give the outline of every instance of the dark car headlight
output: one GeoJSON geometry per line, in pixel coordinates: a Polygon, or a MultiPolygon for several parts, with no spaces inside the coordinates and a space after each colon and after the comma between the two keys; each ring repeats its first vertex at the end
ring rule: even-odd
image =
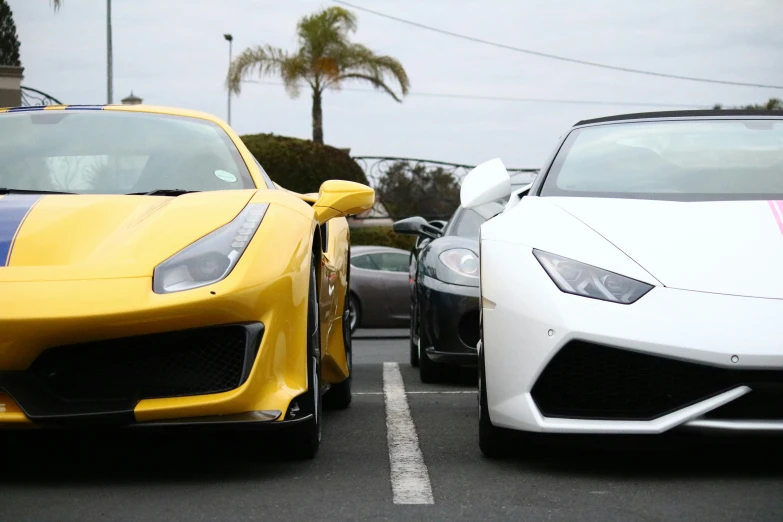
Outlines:
{"type": "Polygon", "coordinates": [[[153,280],[153,289],[155,293],[163,294],[193,289],[215,283],[227,277],[238,261],[257,230],[268,208],[269,203],[253,203],[246,206],[235,219],[198,240],[163,262],[154,269],[153,280]]]}
{"type": "Polygon", "coordinates": [[[632,304],[652,289],[652,285],[557,255],[534,249],[533,254],[559,289],[566,293],[622,304],[632,304]]]}
{"type": "Polygon", "coordinates": [[[461,248],[454,248],[443,251],[438,257],[440,261],[451,270],[464,277],[478,280],[479,276],[479,259],[477,255],[469,249],[461,248]]]}

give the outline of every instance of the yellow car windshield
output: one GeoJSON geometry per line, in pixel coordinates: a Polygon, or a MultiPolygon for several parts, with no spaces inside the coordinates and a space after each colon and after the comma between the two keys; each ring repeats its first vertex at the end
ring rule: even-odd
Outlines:
{"type": "Polygon", "coordinates": [[[255,184],[238,150],[226,132],[213,122],[196,118],[162,114],[93,110],[52,110],[0,114],[0,188],[11,190],[109,194],[146,193],[157,191],[206,191],[256,188],[255,184]]]}

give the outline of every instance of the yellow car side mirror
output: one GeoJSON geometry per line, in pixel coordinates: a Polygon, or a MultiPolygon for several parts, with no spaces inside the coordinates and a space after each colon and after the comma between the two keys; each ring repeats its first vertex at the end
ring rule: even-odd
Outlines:
{"type": "Polygon", "coordinates": [[[321,225],[332,218],[358,214],[371,208],[375,200],[375,192],[371,187],[359,183],[341,180],[327,180],[321,185],[317,200],[313,206],[317,220],[321,225]]]}

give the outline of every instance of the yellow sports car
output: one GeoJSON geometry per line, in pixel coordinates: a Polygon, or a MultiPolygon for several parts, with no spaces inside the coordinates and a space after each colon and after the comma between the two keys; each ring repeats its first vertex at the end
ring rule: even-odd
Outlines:
{"type": "Polygon", "coordinates": [[[347,407],[351,400],[351,345],[348,325],[349,231],[345,217],[371,208],[375,193],[369,186],[341,180],[324,181],[318,194],[297,194],[274,184],[234,131],[217,117],[192,111],[140,105],[136,106],[57,106],[0,110],[0,427],[94,426],[159,427],[190,425],[231,427],[242,425],[286,429],[285,439],[296,456],[312,457],[321,440],[322,406],[347,407]]]}

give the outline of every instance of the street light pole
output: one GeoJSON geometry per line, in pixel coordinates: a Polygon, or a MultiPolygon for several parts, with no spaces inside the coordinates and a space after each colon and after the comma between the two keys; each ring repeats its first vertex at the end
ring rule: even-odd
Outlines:
{"type": "Polygon", "coordinates": [[[112,35],[111,12],[111,0],[107,0],[107,104],[113,104],[113,71],[112,48],[112,35]]]}
{"type": "MultiPolygon", "coordinates": [[[[229,42],[229,69],[232,61],[232,52],[233,36],[230,34],[224,34],[224,38],[229,42]]],[[[227,100],[228,108],[228,124],[231,125],[231,91],[232,90],[228,89],[228,102],[227,100]]]]}

